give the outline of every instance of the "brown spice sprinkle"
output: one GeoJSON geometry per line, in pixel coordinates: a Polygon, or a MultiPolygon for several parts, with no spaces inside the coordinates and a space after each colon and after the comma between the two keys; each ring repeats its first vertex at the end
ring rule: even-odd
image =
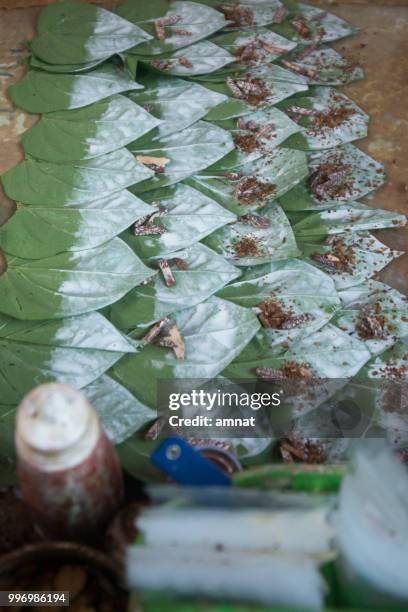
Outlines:
{"type": "Polygon", "coordinates": [[[285,52],[285,49],[272,44],[259,37],[257,37],[247,44],[240,47],[234,53],[238,62],[244,65],[250,66],[254,66],[266,60],[267,54],[271,54],[275,56],[279,56],[285,52]]]}
{"type": "Polygon", "coordinates": [[[239,150],[245,153],[250,153],[256,151],[258,147],[258,142],[257,138],[255,134],[236,134],[234,138],[235,144],[239,150]]]}
{"type": "Polygon", "coordinates": [[[254,25],[254,16],[253,11],[246,7],[236,4],[231,5],[229,4],[221,4],[217,6],[218,10],[223,13],[226,19],[231,22],[230,26],[237,27],[246,27],[254,25]]]}
{"type": "Polygon", "coordinates": [[[350,107],[341,106],[341,107],[332,108],[327,112],[315,112],[312,120],[313,128],[318,129],[325,128],[323,127],[333,128],[337,127],[347,120],[351,115],[355,114],[355,110],[350,107]]]}
{"type": "Polygon", "coordinates": [[[344,242],[341,238],[331,237],[325,242],[332,247],[331,251],[322,254],[317,252],[311,254],[311,259],[333,271],[340,272],[351,272],[351,266],[355,260],[355,255],[352,246],[346,246],[344,242]]]}
{"type": "Polygon", "coordinates": [[[272,298],[269,298],[259,303],[256,307],[257,316],[264,328],[269,328],[287,330],[297,327],[303,323],[314,318],[313,315],[307,313],[296,315],[290,309],[285,311],[281,302],[272,298]]]}
{"type": "Polygon", "coordinates": [[[308,184],[311,190],[317,199],[321,200],[325,197],[331,197],[331,198],[344,196],[350,189],[350,187],[346,182],[346,178],[352,170],[351,165],[336,163],[326,163],[320,165],[318,169],[312,173],[308,180],[308,184]]]}
{"type": "Polygon", "coordinates": [[[275,381],[292,379],[299,380],[310,380],[312,377],[312,373],[309,364],[302,362],[301,364],[294,361],[288,361],[280,368],[260,367],[256,368],[256,372],[257,376],[265,380],[275,381]]]}
{"type": "Polygon", "coordinates": [[[243,236],[238,240],[234,243],[233,247],[235,252],[238,257],[261,257],[264,253],[264,249],[261,247],[259,239],[249,234],[243,236]]]}
{"type": "Polygon", "coordinates": [[[239,78],[227,77],[226,83],[236,97],[243,100],[252,106],[257,106],[268,100],[271,94],[271,91],[261,79],[249,77],[245,78],[239,78]]]}
{"type": "Polygon", "coordinates": [[[235,198],[241,203],[245,205],[249,205],[264,201],[276,193],[276,185],[266,181],[262,181],[253,176],[245,176],[240,179],[235,189],[234,194],[235,198]]]}
{"type": "Polygon", "coordinates": [[[312,34],[312,33],[306,21],[302,16],[298,15],[297,14],[290,22],[293,27],[302,39],[303,38],[307,39],[311,38],[312,34]]]}
{"type": "Polygon", "coordinates": [[[322,445],[316,441],[307,438],[303,439],[291,436],[289,438],[283,439],[280,443],[279,448],[283,461],[287,463],[301,462],[311,464],[321,464],[326,462],[327,458],[326,453],[322,445]]]}
{"type": "Polygon", "coordinates": [[[384,339],[384,331],[386,324],[386,320],[385,316],[381,314],[381,305],[377,301],[371,309],[365,308],[362,310],[358,321],[356,325],[356,330],[359,336],[363,339],[384,339]]]}

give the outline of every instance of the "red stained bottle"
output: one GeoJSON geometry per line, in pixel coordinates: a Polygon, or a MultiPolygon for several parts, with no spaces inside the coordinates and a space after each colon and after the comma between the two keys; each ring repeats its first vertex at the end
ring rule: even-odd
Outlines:
{"type": "Polygon", "coordinates": [[[97,413],[82,393],[58,382],[39,386],[29,393],[20,405],[17,412],[15,437],[17,457],[17,467],[22,495],[33,515],[35,521],[46,537],[93,542],[101,542],[104,530],[123,500],[123,479],[121,467],[115,450],[102,428],[97,413]]]}

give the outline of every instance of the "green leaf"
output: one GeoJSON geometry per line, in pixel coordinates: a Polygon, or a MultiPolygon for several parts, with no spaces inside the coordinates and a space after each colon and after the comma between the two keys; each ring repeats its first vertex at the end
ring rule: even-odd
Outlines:
{"type": "Polygon", "coordinates": [[[155,271],[148,268],[136,257],[128,246],[118,238],[93,249],[62,254],[39,260],[28,260],[9,256],[7,271],[0,276],[0,311],[16,318],[34,320],[50,318],[58,318],[83,313],[102,308],[116,301],[137,285],[153,275],[155,271]]]}
{"type": "Polygon", "coordinates": [[[224,49],[209,41],[203,41],[182,49],[170,54],[166,54],[157,59],[141,56],[140,61],[160,72],[179,76],[189,76],[206,75],[216,71],[233,62],[235,58],[224,49]]]}
{"type": "Polygon", "coordinates": [[[143,196],[146,202],[154,206],[159,206],[159,211],[158,223],[167,230],[162,235],[142,236],[134,236],[132,230],[125,232],[122,237],[141,259],[164,256],[179,249],[185,248],[194,244],[221,227],[236,220],[236,216],[200,192],[182,183],[178,183],[169,187],[147,192],[143,196]]]}
{"type": "Polygon", "coordinates": [[[25,394],[38,384],[53,381],[58,381],[80,388],[91,383],[100,376],[125,354],[135,352],[134,345],[100,314],[90,313],[76,317],[71,317],[53,321],[19,321],[0,314],[0,397],[5,404],[17,404],[25,394]]]}
{"type": "Polygon", "coordinates": [[[60,163],[97,157],[119,149],[142,136],[157,126],[161,122],[125,96],[117,95],[81,109],[48,113],[44,114],[39,122],[23,134],[22,143],[26,154],[42,160],[60,163]]]}
{"type": "Polygon", "coordinates": [[[184,340],[185,348],[185,360],[177,360],[173,350],[150,344],[132,358],[126,356],[112,370],[112,376],[136,395],[138,399],[150,406],[157,406],[157,384],[159,380],[172,379],[194,379],[213,378],[237,356],[257,331],[259,324],[254,314],[248,310],[218,298],[213,297],[194,307],[180,311],[172,317],[184,340]]]}
{"type": "Polygon", "coordinates": [[[31,43],[31,47],[35,55],[47,62],[54,64],[67,64],[84,63],[99,59],[106,58],[139,44],[151,38],[145,31],[126,20],[105,9],[91,4],[76,2],[71,0],[52,4],[43,9],[37,24],[38,35],[31,43]]]}
{"type": "Polygon", "coordinates": [[[133,90],[140,89],[141,85],[132,80],[126,71],[118,67],[107,64],[83,74],[52,74],[37,70],[29,70],[23,79],[8,88],[8,94],[16,106],[32,113],[42,113],[79,108],[83,107],[118,93],[133,90]]]}
{"type": "Polygon", "coordinates": [[[213,109],[205,118],[210,121],[217,121],[247,114],[259,108],[272,106],[296,94],[307,90],[308,86],[304,77],[297,75],[276,65],[272,64],[259,67],[235,77],[230,77],[226,79],[224,75],[216,76],[212,83],[210,76],[202,78],[206,87],[223,94],[228,95],[230,99],[213,109]],[[246,89],[252,80],[261,88],[261,94],[253,96],[241,92],[246,89]]]}
{"type": "Polygon", "coordinates": [[[227,22],[221,13],[201,3],[185,1],[175,1],[170,3],[166,0],[156,0],[152,2],[136,2],[129,0],[117,8],[117,13],[129,21],[138,25],[154,37],[153,39],[130,50],[130,53],[152,55],[161,54],[187,46],[207,37],[225,26],[227,22]],[[164,26],[164,41],[158,38],[154,21],[162,18],[166,23],[166,18],[170,17],[167,21],[174,19],[175,23],[169,23],[164,26]]]}
{"type": "Polygon", "coordinates": [[[304,44],[317,44],[328,43],[352,35],[359,30],[351,26],[344,20],[324,10],[298,2],[295,2],[289,19],[282,24],[270,26],[272,30],[297,42],[304,44]],[[304,22],[305,28],[295,28],[292,21],[299,18],[304,22]]]}
{"type": "Polygon", "coordinates": [[[136,161],[131,153],[125,149],[121,149],[96,158],[63,164],[58,164],[37,160],[30,158],[4,174],[2,180],[6,194],[12,199],[28,204],[39,205],[56,202],[63,205],[79,204],[99,199],[139,182],[147,179],[153,175],[153,171],[136,161]]]}
{"type": "Polygon", "coordinates": [[[282,209],[278,205],[270,204],[259,213],[269,221],[269,227],[263,228],[252,227],[246,223],[238,221],[232,224],[222,227],[204,240],[205,244],[238,266],[248,266],[264,264],[273,261],[297,256],[299,252],[289,223],[282,209]]]}
{"type": "Polygon", "coordinates": [[[353,338],[333,325],[327,324],[321,329],[302,338],[300,342],[295,343],[282,355],[277,356],[270,346],[270,342],[265,340],[265,336],[258,334],[237,358],[223,371],[223,375],[236,379],[256,379],[256,369],[260,367],[268,367],[280,369],[285,363],[294,361],[299,364],[307,364],[314,378],[321,379],[346,379],[355,375],[365,364],[370,358],[370,353],[363,343],[353,338]]]}
{"type": "Polygon", "coordinates": [[[370,352],[376,355],[391,347],[398,339],[408,336],[408,302],[406,297],[396,290],[382,283],[374,281],[368,281],[362,284],[340,292],[343,308],[336,316],[335,323],[338,327],[354,338],[358,338],[365,343],[370,352]],[[372,328],[373,334],[369,333],[372,328]]]}
{"type": "Polygon", "coordinates": [[[2,487],[9,485],[8,478],[4,479],[3,471],[16,473],[14,461],[15,461],[14,433],[15,427],[15,414],[16,410],[15,406],[6,405],[0,404],[0,482],[2,483],[2,487]]]}
{"type": "Polygon", "coordinates": [[[397,384],[404,384],[408,379],[408,354],[406,342],[398,342],[389,350],[385,351],[379,355],[373,357],[359,373],[358,379],[373,379],[393,381],[397,384]]]}
{"type": "Polygon", "coordinates": [[[259,159],[239,167],[236,172],[232,172],[224,176],[224,172],[212,172],[211,168],[206,170],[204,174],[198,174],[190,178],[185,182],[217,201],[223,206],[235,214],[241,215],[254,212],[266,203],[279,197],[292,188],[308,174],[307,160],[305,154],[301,152],[282,148],[277,148],[259,159]]]}
{"type": "Polygon", "coordinates": [[[236,63],[241,67],[257,67],[269,63],[273,61],[282,55],[292,50],[296,47],[296,43],[285,38],[265,28],[260,28],[254,31],[247,31],[231,32],[224,34],[217,34],[211,40],[235,56],[236,63]]]}
{"type": "Polygon", "coordinates": [[[283,7],[283,3],[279,0],[250,0],[241,2],[212,0],[202,0],[203,3],[216,8],[223,13],[230,23],[226,27],[227,30],[241,30],[249,27],[253,28],[273,24],[276,16],[276,12],[283,7]]]}
{"type": "Polygon", "coordinates": [[[73,251],[93,248],[103,244],[122,232],[138,219],[154,212],[154,208],[146,204],[127,190],[123,190],[103,198],[81,204],[53,204],[29,205],[17,203],[16,213],[0,229],[0,243],[3,249],[9,254],[28,259],[37,259],[51,256],[64,251],[73,251]]]}
{"type": "MultiPolygon", "coordinates": [[[[394,259],[401,256],[402,252],[391,249],[378,240],[371,234],[367,232],[360,232],[347,234],[347,233],[340,237],[341,243],[341,251],[348,254],[348,265],[349,271],[338,271],[334,268],[328,267],[317,262],[313,258],[309,259],[311,263],[319,267],[329,274],[333,279],[338,290],[345,289],[360,284],[384,268],[394,259]]],[[[314,254],[318,253],[322,254],[332,252],[331,237],[324,242],[308,243],[299,241],[299,245],[305,257],[309,257],[314,254]]]]}
{"type": "Polygon", "coordinates": [[[340,300],[331,277],[302,260],[293,259],[274,262],[246,270],[240,278],[222,289],[216,294],[221,298],[229,300],[241,306],[252,308],[257,307],[261,302],[271,300],[279,304],[288,321],[295,321],[297,317],[304,317],[298,323],[285,329],[278,320],[278,326],[269,328],[262,328],[256,336],[261,337],[276,351],[278,347],[287,346],[318,330],[326,324],[340,306],[340,300]]]}
{"type": "Polygon", "coordinates": [[[347,60],[336,51],[330,47],[321,47],[317,48],[304,46],[299,49],[299,46],[289,57],[282,60],[282,65],[289,69],[297,73],[305,76],[309,85],[331,85],[329,86],[343,85],[364,78],[364,72],[361,67],[347,60]],[[285,62],[287,58],[293,65],[293,67],[285,62]]]}
{"type": "Polygon", "coordinates": [[[211,173],[213,171],[228,171],[260,158],[265,154],[271,153],[290,136],[300,130],[299,126],[288,118],[286,114],[273,107],[246,114],[244,118],[232,119],[216,122],[218,126],[229,130],[233,136],[236,148],[215,164],[206,170],[211,173]]]}
{"type": "Polygon", "coordinates": [[[318,87],[315,91],[313,96],[297,98],[293,100],[282,102],[281,107],[293,118],[299,117],[299,123],[303,128],[302,133],[294,135],[287,141],[286,146],[304,150],[317,150],[330,148],[363,138],[367,135],[368,116],[351,100],[343,94],[334,89],[326,87],[318,87]],[[308,114],[304,115],[299,108],[304,110],[308,114]]]}
{"type": "Polygon", "coordinates": [[[214,92],[197,83],[187,81],[173,77],[167,77],[150,73],[148,73],[139,79],[146,89],[140,92],[128,94],[131,100],[145,107],[148,112],[162,121],[155,131],[161,137],[183,130],[202,118],[212,109],[227,99],[225,95],[214,92]]]}
{"type": "Polygon", "coordinates": [[[145,138],[128,146],[138,160],[143,161],[141,157],[165,158],[165,162],[158,172],[151,178],[132,187],[132,192],[139,194],[149,190],[170,185],[206,168],[224,156],[234,148],[234,144],[231,135],[225,130],[205,122],[200,121],[180,132],[149,141],[145,138]]]}
{"type": "Polygon", "coordinates": [[[120,328],[128,330],[133,329],[140,331],[162,318],[177,311],[194,306],[207,299],[228,283],[239,276],[240,272],[222,257],[218,255],[202,244],[198,243],[183,250],[174,253],[169,257],[176,257],[182,259],[188,267],[184,270],[178,269],[176,265],[171,265],[172,272],[176,283],[173,287],[167,287],[161,275],[157,275],[149,282],[134,289],[118,302],[112,306],[110,320],[120,328]]]}
{"type": "Polygon", "coordinates": [[[143,404],[132,395],[128,390],[107,375],[104,375],[99,378],[83,389],[83,391],[98,413],[105,431],[112,443],[119,444],[128,438],[148,422],[155,418],[157,413],[143,404]]]}
{"type": "Polygon", "coordinates": [[[323,183],[331,178],[333,171],[339,170],[344,172],[343,176],[338,183],[334,183],[328,194],[323,189],[318,198],[305,182],[298,185],[279,200],[286,211],[311,210],[319,210],[334,207],[351,200],[355,200],[380,187],[385,179],[383,166],[352,144],[347,144],[332,149],[312,152],[308,157],[310,171],[312,175],[316,176],[320,174],[323,183]]]}
{"type": "Polygon", "coordinates": [[[63,64],[52,64],[44,61],[32,54],[29,60],[29,67],[52,73],[78,73],[85,72],[94,68],[105,61],[107,61],[104,58],[85,63],[63,64]]]}
{"type": "Polygon", "coordinates": [[[306,240],[333,234],[338,234],[346,232],[357,232],[365,230],[372,230],[402,226],[406,225],[406,216],[387,210],[369,207],[364,204],[357,202],[353,202],[347,205],[308,215],[307,217],[294,225],[293,229],[296,237],[298,237],[302,240],[306,240]]]}

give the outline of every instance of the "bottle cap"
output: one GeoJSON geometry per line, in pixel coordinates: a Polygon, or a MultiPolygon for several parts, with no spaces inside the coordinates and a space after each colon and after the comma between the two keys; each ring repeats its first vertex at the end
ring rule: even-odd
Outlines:
{"type": "Polygon", "coordinates": [[[16,427],[16,447],[20,456],[30,463],[47,467],[52,470],[70,467],[82,461],[92,450],[98,438],[100,429],[98,416],[92,406],[81,392],[59,383],[52,383],[39,386],[29,393],[21,403],[17,410],[16,427]]]}

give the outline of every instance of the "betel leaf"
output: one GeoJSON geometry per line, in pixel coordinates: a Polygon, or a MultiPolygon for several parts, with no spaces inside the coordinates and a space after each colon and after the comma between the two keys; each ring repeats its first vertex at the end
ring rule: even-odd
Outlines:
{"type": "Polygon", "coordinates": [[[358,374],[358,379],[383,379],[404,385],[408,380],[408,346],[406,342],[400,341],[395,344],[392,348],[372,358],[358,374]]]}
{"type": "Polygon", "coordinates": [[[267,66],[261,66],[244,73],[239,74],[235,77],[215,76],[213,82],[210,75],[203,78],[205,86],[219,93],[229,96],[229,100],[220,104],[207,115],[206,120],[215,121],[242,116],[259,108],[272,106],[298,93],[306,91],[308,87],[305,78],[295,74],[276,65],[272,64],[267,66]]]}
{"type": "Polygon", "coordinates": [[[279,197],[298,183],[308,174],[307,159],[303,152],[286,149],[279,147],[257,160],[238,167],[237,171],[227,172],[219,171],[214,173],[210,167],[205,172],[187,179],[187,183],[217,201],[233,213],[240,215],[254,212],[266,203],[279,197]]]}
{"type": "Polygon", "coordinates": [[[239,305],[254,309],[258,308],[261,319],[266,315],[262,329],[258,332],[258,336],[262,335],[274,350],[283,345],[287,347],[295,341],[301,340],[305,336],[323,327],[331,318],[340,305],[340,300],[332,279],[326,274],[307,263],[296,258],[274,262],[246,270],[240,278],[222,289],[216,294],[221,298],[229,300],[239,305]]]}
{"type": "Polygon", "coordinates": [[[239,270],[204,245],[199,243],[171,254],[168,259],[176,285],[167,287],[161,274],[156,276],[149,282],[134,289],[111,307],[111,321],[121,329],[134,329],[140,331],[162,318],[185,308],[189,308],[205,300],[215,293],[222,287],[240,275],[239,270]],[[177,258],[183,261],[183,269],[179,269],[172,258],[177,258]]]}
{"type": "Polygon", "coordinates": [[[291,137],[284,145],[305,150],[314,150],[327,149],[363,138],[367,135],[368,117],[353,101],[343,94],[332,88],[320,87],[314,91],[313,96],[301,97],[291,100],[286,100],[279,106],[284,110],[303,127],[302,132],[291,137]]]}
{"type": "Polygon", "coordinates": [[[189,76],[206,75],[216,71],[225,66],[234,62],[234,57],[222,48],[209,41],[203,41],[195,44],[190,47],[183,48],[171,54],[166,54],[157,59],[149,57],[141,57],[140,61],[159,72],[166,74],[170,74],[180,76],[189,76]]]}
{"type": "Polygon", "coordinates": [[[135,352],[135,346],[99,313],[90,313],[79,316],[50,321],[20,321],[0,314],[0,396],[3,403],[10,404],[17,404],[26,393],[39,384],[52,381],[59,381],[80,388],[90,383],[100,376],[125,354],[135,352]]]}
{"type": "Polygon", "coordinates": [[[260,326],[256,317],[251,311],[215,297],[212,297],[192,308],[182,310],[170,317],[179,330],[184,341],[185,349],[185,360],[178,360],[171,349],[152,344],[147,345],[139,354],[135,354],[133,360],[126,356],[111,371],[113,377],[135,394],[138,399],[150,406],[157,406],[157,384],[159,380],[174,379],[212,379],[234,359],[251,339],[260,326]]]}
{"type": "Polygon", "coordinates": [[[224,33],[215,35],[211,40],[216,44],[225,49],[235,57],[235,62],[241,67],[256,67],[273,61],[296,47],[296,43],[285,38],[265,28],[259,28],[253,32],[249,30],[245,31],[224,33]]]}
{"type": "Polygon", "coordinates": [[[288,69],[305,76],[309,85],[343,85],[364,78],[364,73],[362,68],[354,63],[346,59],[336,51],[330,47],[323,47],[305,46],[307,47],[298,48],[286,58],[281,61],[282,65],[288,69]]]}
{"type": "Polygon", "coordinates": [[[64,251],[73,251],[93,248],[110,240],[127,228],[138,219],[152,213],[156,210],[126,190],[122,190],[106,197],[81,204],[53,204],[29,205],[18,203],[15,213],[6,224],[0,227],[0,243],[3,249],[11,255],[29,259],[37,259],[51,256],[64,251]]]}
{"type": "Polygon", "coordinates": [[[159,224],[166,230],[162,235],[135,236],[131,228],[121,236],[142,259],[164,256],[172,252],[192,245],[221,227],[236,220],[236,216],[199,191],[182,183],[156,190],[146,192],[143,196],[145,201],[152,206],[159,206],[155,210],[160,212],[154,223],[159,224]]]}
{"type": "Polygon", "coordinates": [[[97,411],[105,431],[112,443],[119,444],[128,438],[148,422],[154,419],[158,415],[155,411],[143,404],[138,400],[124,387],[107,375],[103,375],[82,389],[83,392],[97,411]]]}
{"type": "Polygon", "coordinates": [[[260,213],[269,223],[268,227],[262,228],[254,227],[240,220],[236,222],[221,228],[206,238],[204,242],[211,248],[222,255],[236,265],[241,266],[247,266],[258,265],[299,255],[299,251],[289,222],[281,208],[275,204],[268,204],[260,213]]]}
{"type": "Polygon", "coordinates": [[[308,215],[308,216],[294,225],[293,229],[296,237],[302,240],[307,240],[332,234],[339,234],[352,231],[357,232],[367,230],[374,230],[393,227],[403,226],[407,223],[404,215],[387,210],[376,208],[371,208],[359,202],[352,202],[350,204],[308,215]]]}
{"type": "Polygon", "coordinates": [[[38,70],[30,69],[23,79],[8,88],[8,94],[16,106],[32,113],[44,113],[62,110],[81,108],[108,97],[122,92],[141,89],[141,85],[132,80],[127,72],[121,68],[109,64],[105,64],[85,73],[75,74],[53,74],[38,70]]]}
{"type": "Polygon", "coordinates": [[[238,357],[223,371],[223,375],[236,379],[256,379],[256,368],[267,367],[279,369],[289,362],[306,365],[315,379],[346,379],[355,375],[367,363],[371,355],[364,343],[350,336],[333,325],[329,323],[319,330],[302,338],[300,342],[295,342],[283,355],[276,355],[264,335],[257,334],[238,357]]]}
{"type": "Polygon", "coordinates": [[[127,245],[117,237],[113,240],[93,249],[64,253],[40,260],[29,260],[9,256],[7,269],[0,277],[0,311],[19,319],[34,320],[63,317],[92,311],[114,303],[134,287],[156,273],[141,262],[127,245]]]}
{"type": "Polygon", "coordinates": [[[368,232],[350,232],[336,238],[332,236],[322,242],[299,242],[299,247],[312,264],[321,268],[332,277],[338,290],[344,289],[360,284],[384,268],[394,259],[401,256],[403,252],[390,249],[368,232]],[[331,254],[335,256],[330,258],[327,264],[318,255],[331,254]],[[336,264],[340,261],[340,270],[336,264]]]}
{"type": "Polygon", "coordinates": [[[30,56],[29,63],[30,67],[52,73],[78,73],[88,71],[107,60],[104,59],[100,59],[85,63],[77,64],[52,64],[45,62],[39,58],[33,55],[30,56]]]}
{"type": "Polygon", "coordinates": [[[231,135],[226,130],[199,120],[199,122],[179,132],[149,141],[148,136],[128,146],[138,161],[145,163],[147,168],[151,165],[155,170],[154,176],[147,180],[138,183],[132,188],[132,192],[139,194],[152,189],[173,184],[211,165],[231,151],[235,147],[231,135]]]}
{"type": "Polygon", "coordinates": [[[147,111],[160,120],[160,123],[155,131],[160,138],[182,130],[204,117],[209,111],[227,99],[225,95],[213,91],[199,84],[174,77],[168,77],[151,73],[147,74],[140,78],[140,82],[144,85],[145,89],[140,92],[132,92],[127,95],[135,102],[143,106],[147,111]]]}
{"type": "Polygon", "coordinates": [[[161,122],[125,96],[117,95],[80,109],[54,112],[44,114],[39,122],[23,134],[22,143],[26,154],[42,160],[59,163],[87,159],[100,156],[119,149],[136,140],[157,126],[161,122]]]}
{"type": "Polygon", "coordinates": [[[278,11],[282,10],[284,6],[280,0],[245,0],[242,2],[236,2],[229,0],[225,1],[221,0],[200,0],[205,4],[212,6],[223,13],[225,17],[229,22],[225,29],[230,30],[239,30],[247,28],[255,28],[266,25],[273,24],[276,20],[278,11]]]}
{"type": "Polygon", "coordinates": [[[213,171],[229,171],[259,158],[266,154],[270,153],[290,136],[300,130],[299,126],[288,118],[286,114],[273,107],[249,113],[244,117],[215,122],[218,126],[229,130],[233,137],[236,149],[207,169],[209,173],[213,171]]]}
{"type": "Polygon", "coordinates": [[[385,179],[383,166],[352,144],[347,144],[336,148],[320,151],[315,151],[309,154],[308,159],[311,176],[308,182],[301,183],[281,198],[280,202],[285,210],[289,211],[308,210],[317,210],[331,208],[361,197],[380,187],[385,179]],[[312,182],[315,186],[313,191],[310,186],[312,182]]]}
{"type": "Polygon", "coordinates": [[[400,338],[408,337],[408,302],[406,297],[396,290],[382,283],[370,280],[362,284],[340,292],[340,297],[342,301],[342,309],[336,314],[335,323],[340,329],[347,332],[350,336],[358,338],[366,344],[371,353],[378,354],[391,347],[400,338]]]}
{"type": "Polygon", "coordinates": [[[58,164],[29,158],[4,174],[2,180],[6,194],[12,199],[27,204],[41,205],[45,202],[50,203],[56,202],[67,205],[78,204],[98,199],[145,180],[154,175],[153,171],[144,165],[137,162],[132,154],[126,149],[121,149],[96,158],[63,164],[58,164]]]}
{"type": "Polygon", "coordinates": [[[313,6],[302,3],[296,3],[288,22],[281,25],[271,25],[272,29],[294,40],[303,44],[319,44],[332,42],[351,35],[357,32],[357,28],[353,27],[344,20],[331,13],[313,6]]]}
{"type": "Polygon", "coordinates": [[[70,0],[52,4],[44,8],[38,21],[37,27],[38,35],[31,43],[31,50],[41,59],[52,64],[67,64],[84,63],[99,59],[106,58],[139,44],[151,38],[144,30],[126,20],[103,8],[90,4],[70,0]]]}
{"type": "Polygon", "coordinates": [[[185,1],[174,1],[170,3],[166,0],[154,0],[154,2],[136,2],[132,0],[128,0],[117,9],[117,13],[126,19],[142,28],[152,36],[151,40],[131,49],[130,53],[152,55],[161,54],[187,46],[207,37],[224,27],[228,23],[222,13],[200,3],[185,1]]]}

